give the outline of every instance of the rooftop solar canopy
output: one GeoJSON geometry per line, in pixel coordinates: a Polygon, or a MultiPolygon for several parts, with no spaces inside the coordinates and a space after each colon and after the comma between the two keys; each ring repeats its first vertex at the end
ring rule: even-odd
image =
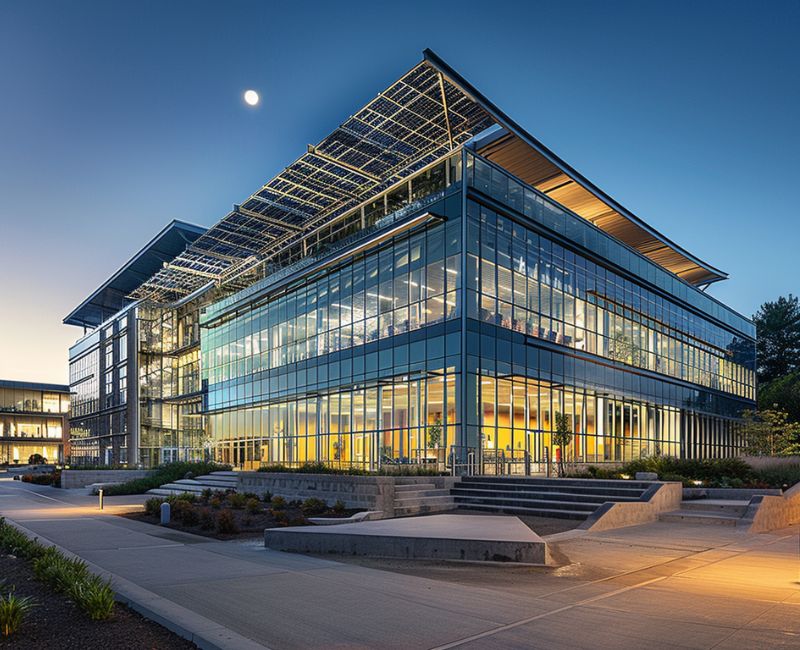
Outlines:
{"type": "Polygon", "coordinates": [[[174,219],[124,265],[68,315],[63,321],[66,324],[94,328],[132,302],[129,295],[162,268],[164,264],[170,262],[206,231],[205,228],[174,219]]]}
{"type": "Polygon", "coordinates": [[[316,146],[309,146],[306,152],[233,210],[172,261],[131,291],[131,298],[167,301],[183,297],[214,280],[225,280],[257,264],[325,222],[343,214],[457,148],[491,126],[500,125],[526,145],[528,159],[540,158],[553,168],[549,180],[561,174],[579,190],[577,198],[545,188],[555,199],[574,204],[574,210],[663,266],[693,284],[704,284],[728,277],[724,273],[695,258],[614,201],[522,129],[430,50],[426,50],[422,61],[347,120],[316,146]],[[613,212],[614,220],[593,219],[591,212],[580,207],[588,196],[596,213],[598,202],[605,217],[613,212]]]}

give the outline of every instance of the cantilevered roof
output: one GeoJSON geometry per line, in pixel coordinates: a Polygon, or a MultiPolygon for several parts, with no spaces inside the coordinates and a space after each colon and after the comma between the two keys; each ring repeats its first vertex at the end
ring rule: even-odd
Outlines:
{"type": "Polygon", "coordinates": [[[304,154],[234,209],[176,258],[130,292],[135,299],[171,300],[185,296],[213,280],[224,281],[254,266],[327,221],[341,215],[459,147],[489,127],[500,125],[510,137],[485,154],[567,207],[692,284],[707,284],[728,276],[677,246],[600,190],[504,114],[433,52],[425,50],[424,59],[315,146],[309,145],[304,154]]]}
{"type": "Polygon", "coordinates": [[[130,294],[183,251],[207,230],[205,228],[181,221],[173,220],[127,262],[77,307],[62,321],[67,324],[94,328],[131,302],[130,294]]]}

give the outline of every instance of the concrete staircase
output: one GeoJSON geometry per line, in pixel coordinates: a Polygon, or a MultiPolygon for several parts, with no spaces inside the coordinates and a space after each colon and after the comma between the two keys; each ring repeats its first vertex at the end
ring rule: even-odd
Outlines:
{"type": "Polygon", "coordinates": [[[437,489],[433,483],[418,483],[405,485],[401,484],[395,486],[394,512],[395,517],[411,516],[415,515],[449,511],[455,508],[454,498],[448,489],[437,489]]]}
{"type": "Polygon", "coordinates": [[[190,493],[199,496],[204,490],[209,489],[213,491],[226,491],[231,490],[236,491],[238,486],[238,477],[236,472],[228,471],[219,471],[192,479],[180,479],[174,482],[165,484],[158,488],[149,490],[148,494],[159,496],[166,496],[179,495],[185,493],[190,493]]]}
{"type": "Polygon", "coordinates": [[[653,483],[645,481],[574,479],[475,476],[462,478],[461,482],[450,490],[457,507],[510,514],[584,520],[605,502],[630,502],[639,501],[642,495],[653,483]]]}
{"type": "Polygon", "coordinates": [[[748,508],[749,500],[699,499],[695,500],[683,501],[679,510],[663,513],[659,517],[659,521],[719,525],[736,526],[741,520],[748,508]]]}

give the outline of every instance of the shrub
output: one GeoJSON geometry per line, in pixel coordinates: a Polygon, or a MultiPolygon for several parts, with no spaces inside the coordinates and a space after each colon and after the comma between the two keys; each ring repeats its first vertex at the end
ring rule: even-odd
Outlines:
{"type": "Polygon", "coordinates": [[[28,460],[28,464],[32,465],[47,464],[47,459],[39,453],[33,453],[35,454],[30,455],[28,460]]]}
{"type": "Polygon", "coordinates": [[[199,521],[200,527],[204,530],[212,530],[215,526],[215,520],[214,516],[211,511],[207,508],[203,508],[200,512],[199,517],[199,521]]]}
{"type": "Polygon", "coordinates": [[[114,606],[114,593],[110,582],[92,574],[86,579],[75,583],[71,590],[71,596],[77,605],[87,613],[92,620],[106,620],[112,615],[114,606]]]}
{"type": "Polygon", "coordinates": [[[36,605],[35,601],[29,597],[18,597],[11,591],[4,595],[0,595],[0,633],[3,637],[7,637],[17,632],[22,625],[27,615],[36,605]]]}
{"type": "Polygon", "coordinates": [[[292,526],[301,526],[309,523],[303,515],[298,515],[293,517],[289,520],[287,525],[292,526]]]}
{"type": "MultiPolygon", "coordinates": [[[[49,486],[54,485],[54,476],[55,472],[51,473],[29,474],[23,474],[20,480],[24,482],[39,485],[47,485],[49,486]]],[[[58,473],[58,482],[60,486],[60,473],[58,473]]]]}
{"type": "Polygon", "coordinates": [[[245,504],[246,511],[250,514],[258,514],[261,510],[261,504],[258,498],[252,497],[248,498],[245,504]]]}
{"type": "Polygon", "coordinates": [[[212,508],[216,509],[220,508],[222,504],[222,500],[218,496],[214,496],[209,500],[209,504],[212,508]]]}
{"type": "Polygon", "coordinates": [[[279,496],[274,496],[271,500],[271,505],[273,510],[282,510],[286,508],[286,501],[283,497],[279,496]]]}
{"type": "Polygon", "coordinates": [[[311,515],[320,514],[324,512],[328,509],[327,504],[323,500],[316,498],[309,498],[302,502],[300,507],[304,515],[308,516],[311,515]]]}
{"type": "Polygon", "coordinates": [[[263,496],[263,501],[266,503],[270,503],[273,496],[271,492],[267,491],[266,491],[263,496]]]}
{"type": "Polygon", "coordinates": [[[235,492],[232,492],[227,495],[227,500],[231,507],[235,509],[242,509],[247,501],[246,497],[242,494],[239,494],[235,492]]]}
{"type": "Polygon", "coordinates": [[[254,499],[259,500],[259,498],[257,494],[252,492],[244,492],[243,495],[246,499],[254,499]]]}
{"type": "Polygon", "coordinates": [[[345,503],[340,499],[339,499],[334,503],[333,510],[338,514],[339,514],[343,513],[346,509],[345,503]]]}
{"type": "Polygon", "coordinates": [[[196,526],[200,521],[200,516],[196,508],[190,504],[190,505],[182,510],[180,514],[181,523],[186,526],[196,526]]]}
{"type": "Polygon", "coordinates": [[[88,565],[80,560],[73,560],[66,557],[59,551],[53,547],[48,547],[40,557],[33,561],[33,570],[36,578],[63,593],[69,593],[73,586],[89,579],[88,565]]]}
{"type": "Polygon", "coordinates": [[[210,488],[207,488],[203,489],[201,494],[200,499],[203,503],[208,503],[208,502],[212,496],[212,491],[210,488]]]}
{"type": "Polygon", "coordinates": [[[144,505],[146,514],[153,516],[159,517],[160,513],[161,504],[164,503],[164,500],[158,497],[153,497],[146,500],[144,505]]]}
{"type": "Polygon", "coordinates": [[[223,510],[218,514],[216,524],[217,532],[221,534],[236,534],[239,530],[234,515],[230,510],[223,510]]]}
{"type": "Polygon", "coordinates": [[[800,481],[800,464],[792,464],[778,467],[768,468],[754,471],[753,481],[773,487],[787,489],[800,481]]]}
{"type": "Polygon", "coordinates": [[[279,510],[277,511],[272,509],[271,513],[276,523],[283,525],[287,524],[289,519],[288,515],[285,511],[279,510]]]}

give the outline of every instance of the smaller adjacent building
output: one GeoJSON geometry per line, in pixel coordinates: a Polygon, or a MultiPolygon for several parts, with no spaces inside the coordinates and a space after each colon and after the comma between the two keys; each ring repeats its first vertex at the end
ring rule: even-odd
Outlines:
{"type": "Polygon", "coordinates": [[[65,455],[64,445],[68,438],[68,415],[70,404],[70,388],[66,385],[0,380],[0,465],[26,464],[32,455],[39,454],[52,463],[63,462],[65,455]]]}

